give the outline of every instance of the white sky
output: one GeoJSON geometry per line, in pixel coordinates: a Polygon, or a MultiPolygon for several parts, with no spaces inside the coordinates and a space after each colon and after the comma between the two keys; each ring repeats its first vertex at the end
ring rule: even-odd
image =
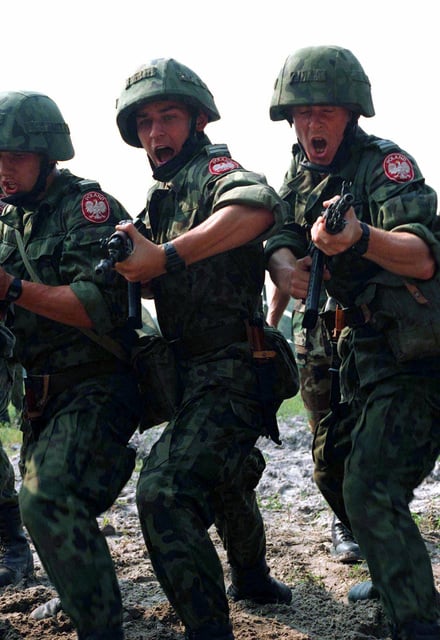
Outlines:
{"type": "Polygon", "coordinates": [[[112,2],[95,0],[15,0],[4,5],[2,13],[0,90],[36,90],[47,94],[56,101],[70,127],[76,156],[65,165],[82,177],[98,180],[103,188],[118,198],[134,217],[143,206],[147,189],[151,181],[151,171],[144,151],[127,146],[120,137],[115,120],[115,102],[126,79],[141,64],[155,57],[173,57],[190,67],[206,82],[213,94],[222,119],[205,129],[212,142],[228,144],[233,157],[247,168],[263,173],[275,188],[279,187],[289,163],[294,134],[286,122],[272,122],[269,118],[269,106],[275,79],[287,56],[298,48],[311,45],[334,44],[349,48],[359,59],[371,81],[376,116],[370,119],[360,118],[361,126],[370,133],[393,140],[415,157],[428,183],[440,193],[440,171],[438,164],[440,145],[438,102],[440,32],[436,4],[428,0],[391,2],[376,0],[361,2],[354,0],[248,0],[214,2],[207,0],[117,0],[112,2]]]}

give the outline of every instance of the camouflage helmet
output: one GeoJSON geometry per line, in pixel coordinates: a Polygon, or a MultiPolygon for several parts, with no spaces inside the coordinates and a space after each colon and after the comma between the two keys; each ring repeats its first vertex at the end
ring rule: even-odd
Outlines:
{"type": "Polygon", "coordinates": [[[303,48],[288,57],[276,80],[270,108],[270,118],[275,121],[286,119],[290,120],[290,110],[292,106],[313,105],[331,105],[345,107],[359,115],[370,117],[375,115],[372,99],[370,82],[357,58],[349,50],[336,46],[317,46],[303,48]]]}
{"type": "Polygon", "coordinates": [[[122,137],[130,146],[142,147],[138,137],[135,117],[137,109],[142,105],[148,102],[164,100],[175,100],[204,111],[207,115],[209,122],[219,120],[220,116],[211,93],[203,81],[192,70],[173,59],[160,58],[142,66],[127,80],[124,88],[117,102],[117,124],[122,137]]]}
{"type": "Polygon", "coordinates": [[[16,152],[29,152],[43,154],[53,161],[62,161],[71,159],[74,155],[74,151],[70,137],[70,131],[54,101],[44,94],[28,91],[0,92],[0,150],[16,152]]]}

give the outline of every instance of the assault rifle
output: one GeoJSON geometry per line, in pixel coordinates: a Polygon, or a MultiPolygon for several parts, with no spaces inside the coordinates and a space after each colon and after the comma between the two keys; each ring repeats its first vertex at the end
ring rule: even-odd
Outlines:
{"type": "MultiPolygon", "coordinates": [[[[325,260],[325,254],[312,243],[310,251],[312,262],[310,273],[310,278],[305,305],[305,310],[302,323],[302,327],[306,329],[312,329],[315,327],[319,313],[319,304],[325,260]]],[[[348,192],[344,194],[344,186],[343,184],[342,194],[339,200],[328,207],[322,214],[325,219],[325,227],[328,234],[335,235],[343,231],[346,224],[344,216],[354,201],[353,195],[348,192]]]]}
{"type": "MultiPolygon", "coordinates": [[[[113,275],[113,268],[116,262],[121,262],[129,257],[133,250],[133,244],[128,234],[120,230],[107,237],[101,238],[100,245],[101,250],[105,255],[95,267],[95,272],[98,276],[104,274],[109,281],[113,275]]],[[[142,328],[141,295],[141,291],[140,282],[128,282],[128,303],[129,311],[128,320],[131,327],[138,328],[142,328]]]]}

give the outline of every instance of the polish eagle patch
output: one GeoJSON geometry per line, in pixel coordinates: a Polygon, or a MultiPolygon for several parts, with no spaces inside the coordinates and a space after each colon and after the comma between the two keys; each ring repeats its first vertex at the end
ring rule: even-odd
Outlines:
{"type": "Polygon", "coordinates": [[[231,157],[222,156],[210,160],[208,170],[213,175],[220,175],[229,171],[241,167],[238,163],[230,158],[231,157]]]}
{"type": "Polygon", "coordinates": [[[110,206],[106,196],[99,192],[91,191],[84,195],[81,202],[81,207],[83,215],[90,222],[98,224],[106,222],[109,218],[110,214],[110,206]]]}
{"type": "Polygon", "coordinates": [[[389,179],[399,183],[405,183],[414,179],[414,170],[413,165],[407,156],[401,153],[392,153],[387,155],[383,162],[383,166],[385,174],[389,179]]]}

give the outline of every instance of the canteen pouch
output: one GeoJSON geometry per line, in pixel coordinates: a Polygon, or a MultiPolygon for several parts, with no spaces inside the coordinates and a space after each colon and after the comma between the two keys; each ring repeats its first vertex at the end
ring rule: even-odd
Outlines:
{"type": "Polygon", "coordinates": [[[276,328],[269,326],[264,326],[264,342],[267,349],[275,352],[274,365],[274,378],[271,392],[275,400],[281,402],[294,396],[298,393],[299,387],[299,374],[294,354],[291,347],[283,334],[276,328]]]}
{"type": "Polygon", "coordinates": [[[293,353],[287,341],[281,332],[274,328],[266,325],[261,317],[256,317],[248,326],[249,342],[258,384],[259,399],[263,408],[264,425],[268,436],[277,444],[281,444],[277,422],[276,414],[283,400],[294,396],[299,390],[299,374],[293,353]]]}

